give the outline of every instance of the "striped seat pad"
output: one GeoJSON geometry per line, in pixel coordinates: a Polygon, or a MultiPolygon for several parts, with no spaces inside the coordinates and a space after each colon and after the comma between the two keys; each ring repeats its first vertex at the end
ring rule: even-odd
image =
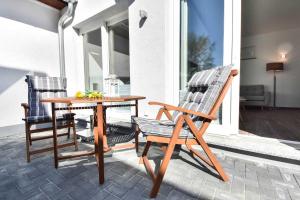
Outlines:
{"type": "MultiPolygon", "coordinates": [[[[142,133],[146,136],[152,135],[165,137],[169,138],[172,137],[173,132],[174,128],[174,123],[171,122],[173,121],[163,120],[161,121],[157,120],[144,118],[138,117],[134,117],[133,119],[136,124],[139,128],[142,133]]],[[[179,138],[194,138],[194,136],[190,131],[190,130],[186,128],[182,128],[180,133],[179,138]]]]}

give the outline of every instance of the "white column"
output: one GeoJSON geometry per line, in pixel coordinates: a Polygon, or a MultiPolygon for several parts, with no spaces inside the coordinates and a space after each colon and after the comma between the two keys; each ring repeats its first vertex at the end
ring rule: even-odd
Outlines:
{"type": "Polygon", "coordinates": [[[109,28],[108,34],[109,34],[108,38],[109,36],[109,55],[110,57],[109,62],[110,66],[109,71],[110,74],[115,74],[115,68],[114,53],[114,30],[110,29],[109,28]]]}
{"type": "Polygon", "coordinates": [[[103,73],[103,80],[108,76],[109,72],[109,46],[108,31],[106,27],[104,26],[102,26],[101,29],[102,46],[102,57],[103,73]]]}

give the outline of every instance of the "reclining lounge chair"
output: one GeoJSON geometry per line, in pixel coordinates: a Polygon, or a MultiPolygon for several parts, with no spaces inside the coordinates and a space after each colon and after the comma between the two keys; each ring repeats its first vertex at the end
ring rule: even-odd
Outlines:
{"type": "Polygon", "coordinates": [[[150,105],[156,105],[161,107],[155,120],[136,117],[134,120],[137,126],[137,134],[141,131],[147,140],[141,159],[141,161],[150,175],[153,181],[153,185],[150,196],[152,198],[156,197],[176,144],[185,145],[190,150],[193,155],[198,157],[210,166],[215,169],[223,181],[227,181],[228,177],[225,173],[220,164],[204,140],[203,135],[212,121],[216,119],[217,112],[227,92],[231,85],[234,76],[238,74],[237,70],[231,70],[231,66],[227,66],[223,67],[218,67],[208,70],[201,71],[195,74],[188,83],[188,92],[185,97],[178,107],[156,102],[149,102],[150,105]],[[153,142],[168,145],[164,152],[165,154],[161,164],[157,175],[155,175],[147,157],[148,150],[153,142]],[[200,145],[208,158],[205,157],[199,152],[192,148],[192,145],[200,145]],[[164,113],[169,120],[160,120],[164,113]],[[169,111],[174,111],[172,116],[169,111]]]}

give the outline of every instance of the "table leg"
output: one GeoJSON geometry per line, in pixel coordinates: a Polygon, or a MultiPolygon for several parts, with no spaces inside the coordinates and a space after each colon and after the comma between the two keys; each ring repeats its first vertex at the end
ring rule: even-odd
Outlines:
{"type": "Polygon", "coordinates": [[[97,106],[97,136],[99,137],[95,138],[95,145],[96,149],[95,150],[98,162],[98,169],[99,179],[99,183],[102,184],[104,183],[104,161],[103,140],[104,129],[103,112],[103,107],[102,103],[98,103],[97,106]]]}
{"type": "Polygon", "coordinates": [[[106,126],[106,109],[107,108],[103,107],[103,144],[104,152],[107,152],[111,150],[111,149],[108,145],[107,141],[106,126]]]}
{"type": "Polygon", "coordinates": [[[55,107],[55,103],[51,103],[52,115],[52,121],[53,137],[53,142],[54,158],[54,162],[55,168],[58,168],[58,156],[57,139],[57,133],[56,116],[55,107]]]}
{"type": "Polygon", "coordinates": [[[138,100],[135,100],[135,116],[138,117],[138,100]]]}

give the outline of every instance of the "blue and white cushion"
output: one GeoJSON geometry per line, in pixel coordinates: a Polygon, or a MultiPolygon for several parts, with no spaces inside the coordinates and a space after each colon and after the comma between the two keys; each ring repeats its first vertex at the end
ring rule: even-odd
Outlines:
{"type": "MultiPolygon", "coordinates": [[[[54,77],[42,77],[26,75],[26,80],[28,87],[28,99],[29,111],[28,116],[26,120],[29,122],[39,122],[50,121],[52,117],[51,108],[51,103],[43,103],[39,100],[46,98],[63,97],[67,97],[66,82],[66,78],[54,77]]],[[[65,119],[71,119],[75,115],[66,111],[56,111],[56,115],[58,120],[65,119]]],[[[56,107],[66,107],[66,104],[56,104],[56,107]]]]}
{"type": "MultiPolygon", "coordinates": [[[[188,84],[188,91],[179,106],[186,109],[204,113],[209,114],[216,101],[220,94],[229,76],[231,71],[231,66],[222,66],[220,67],[216,67],[212,69],[200,71],[193,75],[191,79],[188,84]]],[[[163,122],[163,123],[156,120],[152,120],[140,118],[134,118],[135,123],[136,123],[143,134],[148,135],[160,135],[164,137],[171,137],[174,127],[179,117],[183,113],[175,111],[172,116],[172,121],[167,123],[163,122]]],[[[180,137],[194,137],[187,126],[184,126],[181,131],[180,137]]],[[[191,116],[192,119],[197,127],[200,128],[202,124],[203,118],[196,116],[191,116]]]]}

